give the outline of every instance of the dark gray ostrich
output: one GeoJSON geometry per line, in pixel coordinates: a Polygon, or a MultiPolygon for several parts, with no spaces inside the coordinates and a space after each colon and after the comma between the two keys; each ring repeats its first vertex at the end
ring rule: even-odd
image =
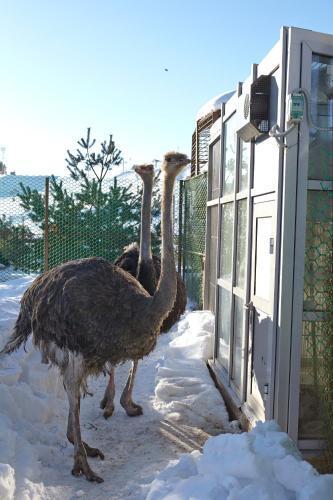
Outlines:
{"type": "MultiPolygon", "coordinates": [[[[125,251],[114,263],[138,279],[138,280],[151,296],[154,294],[160,274],[161,266],[161,261],[159,257],[152,255],[151,244],[151,206],[154,176],[154,172],[153,165],[145,164],[143,165],[134,166],[134,170],[142,178],[143,184],[143,193],[141,215],[140,246],[140,251],[137,244],[130,245],[125,251]]],[[[185,311],[186,303],[186,290],[181,276],[177,272],[177,288],[175,301],[173,306],[167,317],[164,320],[161,327],[161,332],[167,331],[177,322],[181,315],[185,311]]],[[[132,364],[126,384],[121,396],[120,401],[128,416],[137,416],[142,414],[142,407],[132,401],[132,395],[134,382],[138,364],[138,360],[134,360],[132,364]]],[[[105,418],[112,416],[114,409],[115,383],[115,370],[112,366],[109,371],[109,381],[102,400],[99,406],[104,410],[103,414],[105,418]]]]}
{"type": "Polygon", "coordinates": [[[99,450],[91,447],[82,441],[80,425],[80,394],[86,392],[86,382],[89,375],[103,372],[107,364],[115,365],[127,360],[140,359],[154,349],[163,319],[172,308],[176,293],[176,272],[173,249],[172,214],[172,200],[175,177],[190,161],[185,154],[170,152],[165,155],[162,166],[163,178],[162,211],[162,252],[160,277],[154,296],[150,295],[135,278],[118,267],[101,258],[90,258],[68,262],[53,269],[35,280],[22,299],[31,293],[33,297],[33,307],[30,321],[27,323],[23,304],[12,335],[0,354],[11,353],[25,343],[32,331],[34,344],[41,350],[51,362],[59,367],[69,402],[69,411],[67,437],[74,445],[74,465],[72,472],[76,477],[83,473],[89,481],[104,481],[93,472],[88,463],[87,456],[104,456],[99,450]]]}

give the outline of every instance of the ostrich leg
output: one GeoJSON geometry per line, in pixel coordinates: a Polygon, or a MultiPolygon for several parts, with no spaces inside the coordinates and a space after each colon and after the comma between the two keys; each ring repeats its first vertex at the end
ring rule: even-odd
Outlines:
{"type": "Polygon", "coordinates": [[[64,383],[69,402],[69,411],[67,437],[70,441],[74,443],[74,466],[71,473],[75,476],[79,476],[81,473],[90,481],[103,482],[103,479],[95,474],[90,467],[87,460],[87,454],[104,458],[103,454],[98,449],[90,448],[87,444],[82,442],[80,426],[80,387],[82,379],[82,376],[76,365],[75,360],[65,369],[64,379],[64,383]]]}
{"type": "MultiPolygon", "coordinates": [[[[73,416],[75,415],[71,412],[69,412],[68,420],[67,435],[68,441],[72,444],[74,444],[74,421],[73,416]]],[[[82,443],[85,449],[87,456],[92,457],[97,457],[99,456],[103,461],[104,459],[104,454],[97,448],[90,447],[86,442],[82,441],[82,443]]],[[[78,403],[79,411],[80,413],[80,398],[79,396],[78,403]]]]}
{"type": "Polygon", "coordinates": [[[141,406],[134,403],[132,399],[132,394],[134,383],[135,376],[137,369],[138,361],[136,360],[132,362],[132,366],[128,377],[126,385],[121,396],[120,402],[126,412],[128,416],[137,416],[143,413],[141,406]]]}
{"type": "Polygon", "coordinates": [[[102,409],[104,409],[103,415],[105,419],[112,416],[114,409],[115,386],[115,371],[114,367],[112,367],[109,372],[109,381],[105,391],[103,399],[101,400],[100,407],[102,409]]]}

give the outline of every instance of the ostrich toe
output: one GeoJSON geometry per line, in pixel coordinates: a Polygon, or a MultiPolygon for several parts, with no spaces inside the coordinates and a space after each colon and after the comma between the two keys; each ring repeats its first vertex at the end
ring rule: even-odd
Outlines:
{"type": "Polygon", "coordinates": [[[113,400],[111,401],[106,397],[108,396],[104,396],[100,403],[100,408],[103,409],[104,409],[103,415],[105,419],[106,419],[112,416],[114,411],[114,405],[113,400]]]}
{"type": "Polygon", "coordinates": [[[139,416],[143,414],[143,410],[141,406],[135,403],[130,399],[131,400],[126,400],[122,398],[121,398],[120,402],[123,407],[125,410],[128,416],[132,417],[139,416]]]}
{"type": "Polygon", "coordinates": [[[72,475],[76,476],[77,477],[81,475],[81,474],[85,476],[88,481],[100,483],[104,481],[103,479],[93,472],[88,463],[85,453],[79,451],[75,456],[74,462],[74,466],[72,470],[72,475]]]}
{"type": "Polygon", "coordinates": [[[92,457],[100,457],[101,460],[104,460],[104,454],[97,448],[90,447],[87,443],[83,442],[83,445],[85,449],[87,456],[92,457]]]}
{"type": "Polygon", "coordinates": [[[113,415],[114,410],[114,406],[113,404],[111,405],[107,405],[104,410],[103,415],[105,419],[107,419],[113,415]]]}

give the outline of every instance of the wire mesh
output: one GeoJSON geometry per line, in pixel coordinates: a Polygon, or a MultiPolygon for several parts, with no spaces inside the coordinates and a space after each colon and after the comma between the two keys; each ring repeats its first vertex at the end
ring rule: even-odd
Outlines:
{"type": "Polygon", "coordinates": [[[41,271],[43,267],[43,230],[30,214],[22,207],[19,195],[22,191],[22,185],[28,186],[42,197],[44,194],[45,178],[42,176],[28,176],[2,175],[0,178],[0,281],[5,281],[10,278],[28,272],[36,271],[37,272],[41,271]]]}
{"type": "MultiPolygon", "coordinates": [[[[302,342],[299,435],[300,439],[325,439],[329,445],[324,457],[325,471],[333,471],[333,191],[323,189],[318,191],[308,191],[307,221],[304,288],[304,314],[302,342]]],[[[320,463],[317,459],[317,466],[320,470],[320,463]]]]}
{"type": "MultiPolygon", "coordinates": [[[[96,190],[96,184],[84,185],[70,177],[49,177],[48,219],[45,218],[45,176],[18,176],[10,175],[0,176],[0,282],[27,272],[39,273],[69,260],[93,256],[100,256],[112,261],[122,253],[124,246],[138,240],[141,214],[142,182],[133,172],[126,172],[116,177],[105,178],[100,188],[96,190]]],[[[153,192],[152,219],[152,235],[153,253],[159,253],[160,235],[160,183],[158,179],[153,192]]]]}
{"type": "Polygon", "coordinates": [[[181,207],[182,217],[181,246],[183,276],[187,290],[187,295],[197,308],[202,308],[203,304],[203,276],[205,256],[206,220],[207,186],[207,173],[185,180],[182,183],[181,207]]]}

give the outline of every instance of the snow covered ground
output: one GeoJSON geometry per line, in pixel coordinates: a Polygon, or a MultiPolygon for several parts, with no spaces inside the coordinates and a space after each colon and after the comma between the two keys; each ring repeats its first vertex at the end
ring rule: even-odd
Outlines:
{"type": "Polygon", "coordinates": [[[287,435],[279,431],[279,427],[273,422],[259,423],[252,432],[239,434],[222,434],[218,436],[209,438],[203,449],[203,453],[197,451],[184,455],[179,459],[170,463],[168,467],[158,475],[146,491],[146,500],[203,500],[333,500],[333,475],[318,475],[309,463],[302,460],[299,453],[287,435]]]}
{"type": "MultiPolygon", "coordinates": [[[[81,404],[81,423],[84,437],[87,442],[102,449],[106,457],[104,463],[96,459],[89,459],[92,466],[105,481],[102,485],[90,484],[82,478],[78,479],[71,476],[73,448],[66,440],[67,415],[68,403],[56,369],[41,364],[39,352],[35,350],[29,341],[26,349],[0,359],[0,499],[68,499],[80,496],[87,498],[144,499],[142,486],[150,483],[158,472],[182,452],[200,449],[208,435],[199,428],[193,427],[193,423],[206,423],[206,427],[212,429],[216,424],[215,435],[228,421],[224,405],[207,373],[205,365],[199,356],[207,354],[213,324],[205,312],[202,316],[202,322],[198,313],[190,313],[167,334],[162,335],[154,352],[139,364],[134,395],[135,401],[143,405],[145,415],[135,418],[128,417],[119,404],[119,398],[127,377],[129,364],[122,365],[116,369],[116,410],[111,419],[105,421],[99,408],[107,380],[103,375],[89,384],[89,389],[94,393],[94,397],[86,397],[81,404]],[[184,356],[192,350],[189,344],[181,354],[181,339],[193,322],[190,317],[195,317],[197,327],[193,335],[193,366],[184,356]],[[182,405],[186,410],[186,400],[194,404],[199,397],[204,397],[206,411],[197,413],[193,408],[189,419],[182,411],[182,405]],[[179,387],[171,377],[167,379],[164,371],[168,368],[175,376],[182,377],[190,390],[175,397],[175,392],[179,387]],[[158,375],[159,394],[155,398],[155,379],[158,375]],[[177,403],[170,416],[170,402],[173,398],[177,403]],[[208,409],[210,398],[215,412],[215,418],[208,409]]],[[[20,297],[34,277],[26,276],[0,284],[0,349],[4,344],[18,314],[20,297]]]]}
{"type": "Polygon", "coordinates": [[[230,423],[226,408],[221,402],[221,396],[213,384],[206,365],[203,361],[213,357],[213,340],[214,318],[210,312],[204,311],[196,311],[189,314],[179,323],[178,328],[182,334],[175,337],[165,348],[163,360],[161,360],[157,369],[154,407],[164,415],[168,421],[177,422],[185,422],[189,425],[196,426],[211,434],[215,434],[219,431],[234,431],[239,429],[236,422],[230,423]]]}
{"type": "MultiPolygon", "coordinates": [[[[74,499],[78,498],[97,499],[171,500],[200,499],[256,500],[267,499],[333,500],[333,476],[318,476],[310,465],[300,459],[289,438],[272,423],[261,424],[250,434],[239,434],[235,425],[229,422],[225,407],[207,372],[204,359],[211,355],[213,322],[212,314],[205,312],[188,313],[169,333],[161,336],[154,352],[140,363],[133,398],[144,407],[144,416],[129,418],[117,402],[127,377],[128,365],[124,364],[116,369],[116,411],[110,420],[104,420],[99,405],[107,381],[103,376],[91,381],[89,388],[95,395],[82,400],[81,425],[85,440],[105,453],[105,461],[89,459],[92,466],[106,481],[99,486],[71,476],[73,448],[66,440],[67,412],[68,404],[56,370],[40,363],[40,354],[28,343],[26,353],[23,349],[0,360],[0,500],[74,499]],[[237,433],[215,435],[226,430],[237,433]],[[209,434],[214,435],[204,445],[209,434]]],[[[0,349],[9,333],[18,313],[20,297],[33,278],[26,276],[0,284],[0,349]]]]}

